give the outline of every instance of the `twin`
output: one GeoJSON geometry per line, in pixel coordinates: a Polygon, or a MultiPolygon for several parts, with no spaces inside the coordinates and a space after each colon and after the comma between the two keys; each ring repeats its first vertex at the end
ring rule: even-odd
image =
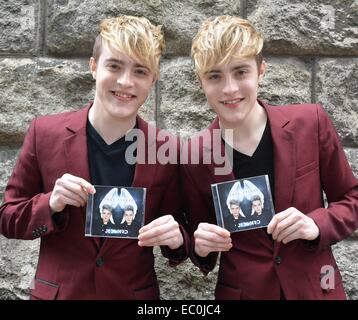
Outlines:
{"type": "MultiPolygon", "coordinates": [[[[233,16],[219,16],[204,21],[193,40],[191,54],[194,62],[195,72],[209,104],[216,114],[216,118],[204,132],[185,141],[166,133],[168,140],[156,139],[165,132],[154,128],[137,115],[159,77],[159,61],[165,45],[161,29],[142,17],[121,16],[102,20],[89,63],[90,71],[96,83],[95,98],[84,108],[76,111],[36,118],[32,121],[4,195],[4,201],[0,208],[0,233],[9,238],[30,239],[42,237],[38,265],[31,295],[31,299],[159,299],[159,288],[154,268],[153,246],[160,246],[163,255],[175,266],[188,258],[205,274],[213,270],[221,251],[219,272],[215,295],[216,299],[346,299],[339,271],[335,267],[335,286],[327,289],[320,281],[322,267],[336,264],[330,246],[350,235],[358,226],[358,182],[349,166],[336,131],[322,106],[315,104],[272,106],[258,99],[258,88],[264,77],[267,66],[262,54],[263,38],[249,21],[233,16]],[[145,224],[139,231],[138,240],[85,237],[85,209],[88,196],[96,192],[94,185],[138,187],[147,189],[145,224]],[[211,184],[268,174],[276,213],[267,228],[233,233],[217,225],[211,191],[211,184]],[[141,131],[135,144],[157,152],[165,146],[176,151],[176,156],[189,153],[188,161],[149,162],[126,161],[126,151],[134,145],[125,137],[133,130],[141,131]],[[221,164],[209,160],[227,149],[232,155],[230,170],[218,171],[221,164]],[[323,207],[322,190],[327,194],[328,207],[323,207]],[[194,145],[199,147],[194,154],[189,152],[194,145]]],[[[133,148],[134,160],[139,149],[133,148]]]]}

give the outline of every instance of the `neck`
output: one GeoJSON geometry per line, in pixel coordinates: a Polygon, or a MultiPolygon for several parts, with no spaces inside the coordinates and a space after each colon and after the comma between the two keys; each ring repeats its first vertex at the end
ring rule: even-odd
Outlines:
{"type": "Polygon", "coordinates": [[[228,144],[232,146],[237,150],[242,151],[250,155],[252,150],[256,149],[257,145],[261,139],[263,133],[266,125],[267,120],[267,116],[266,112],[263,107],[262,108],[257,101],[255,105],[251,110],[249,114],[243,119],[235,123],[231,123],[225,122],[219,119],[219,125],[222,130],[222,135],[224,139],[228,144]]]}
{"type": "Polygon", "coordinates": [[[115,118],[106,113],[94,103],[92,107],[90,108],[88,117],[91,124],[106,143],[108,145],[109,145],[126,135],[135,125],[136,121],[136,115],[130,118],[126,118],[122,119],[115,118]]]}

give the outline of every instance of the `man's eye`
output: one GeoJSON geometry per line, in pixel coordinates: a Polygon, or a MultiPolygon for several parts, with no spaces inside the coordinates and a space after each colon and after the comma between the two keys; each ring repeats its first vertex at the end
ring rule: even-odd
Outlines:
{"type": "Polygon", "coordinates": [[[137,74],[142,75],[147,75],[148,73],[148,71],[144,69],[137,69],[136,72],[137,74]]]}
{"type": "Polygon", "coordinates": [[[117,69],[120,67],[118,65],[114,64],[110,64],[109,67],[111,69],[117,69]]]}
{"type": "Polygon", "coordinates": [[[210,80],[215,80],[219,79],[219,75],[217,74],[211,74],[213,75],[209,75],[208,78],[210,80]]]}

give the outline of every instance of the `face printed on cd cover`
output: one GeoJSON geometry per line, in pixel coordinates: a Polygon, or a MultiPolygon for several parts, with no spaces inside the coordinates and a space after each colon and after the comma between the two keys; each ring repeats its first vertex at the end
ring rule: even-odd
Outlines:
{"type": "Polygon", "coordinates": [[[97,192],[93,195],[90,194],[87,205],[86,226],[86,236],[106,237],[127,238],[138,238],[139,229],[144,225],[144,213],[146,189],[144,188],[123,187],[105,186],[95,186],[97,192]]]}

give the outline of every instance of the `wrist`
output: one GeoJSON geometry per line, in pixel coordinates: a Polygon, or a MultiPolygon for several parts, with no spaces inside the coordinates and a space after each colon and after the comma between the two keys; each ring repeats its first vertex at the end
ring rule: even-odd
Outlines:
{"type": "Polygon", "coordinates": [[[184,243],[184,239],[180,231],[180,236],[178,237],[178,241],[174,241],[176,242],[172,245],[168,245],[171,250],[175,250],[181,247],[184,243]]]}
{"type": "Polygon", "coordinates": [[[197,255],[202,258],[204,258],[208,256],[209,254],[209,252],[205,251],[201,251],[196,245],[194,249],[194,250],[197,255]]]}
{"type": "Polygon", "coordinates": [[[62,207],[57,206],[51,202],[51,198],[50,197],[49,203],[49,207],[51,211],[51,213],[52,215],[56,213],[61,212],[64,208],[65,207],[60,208],[62,207]]]}

